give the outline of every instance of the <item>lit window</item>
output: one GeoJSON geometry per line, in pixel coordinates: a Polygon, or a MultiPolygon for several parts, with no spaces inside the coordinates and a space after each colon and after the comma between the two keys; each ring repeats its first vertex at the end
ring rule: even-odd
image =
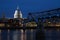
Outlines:
{"type": "Polygon", "coordinates": [[[2,23],[1,22],[0,27],[4,27],[6,25],[2,23]]]}

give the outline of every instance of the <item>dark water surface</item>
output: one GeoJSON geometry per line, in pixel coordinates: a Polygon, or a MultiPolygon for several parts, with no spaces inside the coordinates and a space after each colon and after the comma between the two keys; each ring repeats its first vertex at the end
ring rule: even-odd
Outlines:
{"type": "Polygon", "coordinates": [[[35,34],[36,36],[36,30],[30,29],[32,30],[29,29],[24,31],[21,29],[19,30],[0,30],[0,40],[37,40],[34,38],[36,38],[35,34]]]}
{"type": "MultiPolygon", "coordinates": [[[[31,29],[26,29],[24,32],[23,29],[18,30],[18,29],[14,30],[0,30],[0,40],[36,40],[36,30],[34,29],[35,30],[31,29]]],[[[44,30],[45,36],[45,40],[60,40],[60,30],[44,30]]]]}

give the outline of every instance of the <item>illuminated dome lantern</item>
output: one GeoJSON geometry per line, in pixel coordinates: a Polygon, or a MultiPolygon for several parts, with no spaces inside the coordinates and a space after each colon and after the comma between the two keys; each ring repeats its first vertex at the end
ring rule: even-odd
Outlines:
{"type": "Polygon", "coordinates": [[[16,11],[15,9],[14,18],[22,18],[22,14],[20,10],[19,11],[19,7],[18,6],[16,11]]]}

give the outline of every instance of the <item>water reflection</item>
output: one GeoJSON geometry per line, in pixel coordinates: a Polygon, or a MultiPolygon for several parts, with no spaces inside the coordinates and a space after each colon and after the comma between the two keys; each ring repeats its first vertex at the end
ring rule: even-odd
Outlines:
{"type": "Polygon", "coordinates": [[[0,40],[1,40],[1,29],[0,31],[0,40]]]}
{"type": "Polygon", "coordinates": [[[20,32],[20,30],[14,30],[12,34],[13,34],[12,38],[14,39],[12,40],[20,40],[20,35],[21,37],[20,32]]]}
{"type": "Polygon", "coordinates": [[[46,30],[45,33],[45,39],[48,40],[60,40],[60,30],[58,31],[55,29],[51,29],[53,30],[46,30]]]}
{"type": "Polygon", "coordinates": [[[0,40],[35,40],[36,35],[35,37],[36,33],[36,30],[30,29],[26,29],[25,31],[22,29],[18,30],[18,29],[14,30],[0,30],[0,40]]]}
{"type": "Polygon", "coordinates": [[[8,32],[8,30],[1,30],[1,40],[7,40],[8,32]]]}
{"type": "MultiPolygon", "coordinates": [[[[17,29],[15,30],[0,30],[0,40],[36,40],[36,29],[26,29],[25,31],[22,29],[18,29],[20,30],[17,29]]],[[[45,40],[60,40],[60,29],[59,31],[52,29],[54,30],[45,30],[45,40]]]]}

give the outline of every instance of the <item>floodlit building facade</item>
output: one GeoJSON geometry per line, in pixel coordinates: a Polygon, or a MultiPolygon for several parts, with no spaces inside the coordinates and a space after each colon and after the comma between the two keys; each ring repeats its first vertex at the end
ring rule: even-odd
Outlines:
{"type": "Polygon", "coordinates": [[[18,6],[17,9],[16,9],[14,14],[14,18],[22,18],[22,13],[20,9],[19,8],[18,6]]]}

